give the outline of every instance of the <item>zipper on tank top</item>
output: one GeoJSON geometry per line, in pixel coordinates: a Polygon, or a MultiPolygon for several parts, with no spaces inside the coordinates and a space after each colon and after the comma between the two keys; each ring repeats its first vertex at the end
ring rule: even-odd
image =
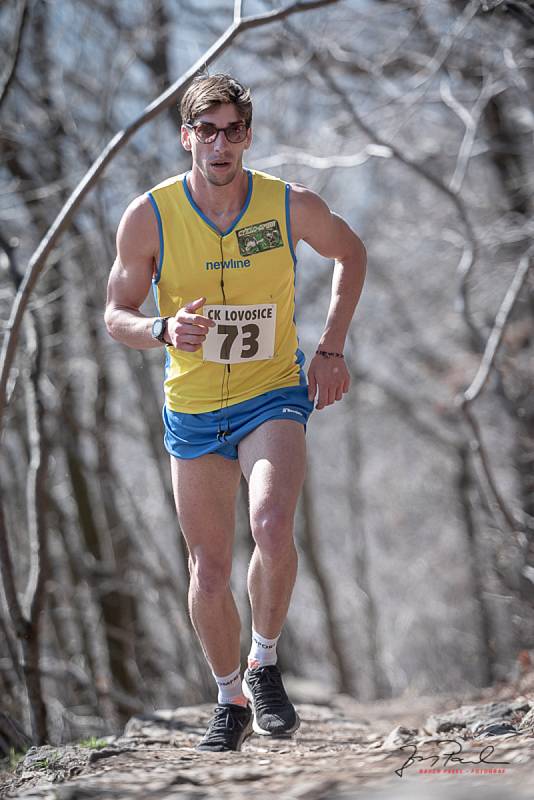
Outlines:
{"type": "MultiPolygon", "coordinates": [[[[228,407],[229,391],[229,386],[231,370],[230,363],[224,365],[223,376],[221,386],[221,403],[220,408],[221,412],[225,406],[228,407]],[[226,382],[226,391],[225,389],[226,382]]],[[[223,236],[219,235],[219,241],[221,262],[220,279],[220,286],[222,295],[223,305],[227,305],[224,284],[224,263],[223,236]]],[[[229,421],[225,420],[226,425],[224,431],[220,422],[219,422],[217,438],[222,441],[231,431],[229,421]]]]}

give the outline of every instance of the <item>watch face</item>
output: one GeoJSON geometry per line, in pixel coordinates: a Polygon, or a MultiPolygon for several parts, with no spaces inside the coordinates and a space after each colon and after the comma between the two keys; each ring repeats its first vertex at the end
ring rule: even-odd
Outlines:
{"type": "Polygon", "coordinates": [[[153,322],[152,329],[152,333],[153,337],[158,339],[162,334],[164,330],[164,321],[161,319],[157,319],[153,322]]]}

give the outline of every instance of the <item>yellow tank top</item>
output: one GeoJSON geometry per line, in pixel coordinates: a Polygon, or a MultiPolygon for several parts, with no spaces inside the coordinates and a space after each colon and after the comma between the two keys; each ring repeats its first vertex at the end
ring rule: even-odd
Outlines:
{"type": "Polygon", "coordinates": [[[195,203],[187,184],[186,175],[175,176],[159,184],[148,193],[158,222],[160,251],[159,265],[153,279],[154,294],[160,316],[171,316],[186,304],[200,297],[206,297],[206,304],[197,311],[215,320],[216,326],[211,329],[202,349],[192,353],[167,346],[164,384],[166,405],[170,410],[196,414],[214,410],[249,399],[270,390],[307,383],[303,372],[304,354],[299,350],[295,320],[295,272],[296,260],[292,245],[289,212],[289,184],[264,173],[248,170],[248,194],[243,208],[228,230],[222,232],[205,216],[195,203]]]}

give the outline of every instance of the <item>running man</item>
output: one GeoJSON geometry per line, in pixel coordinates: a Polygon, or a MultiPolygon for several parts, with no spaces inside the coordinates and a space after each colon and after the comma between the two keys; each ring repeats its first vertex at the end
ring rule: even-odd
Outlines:
{"type": "Polygon", "coordinates": [[[132,202],[122,217],[117,234],[117,256],[110,274],[105,320],[111,337],[133,348],[166,347],[164,442],[169,455],[178,520],[188,548],[190,577],[189,604],[191,619],[218,688],[217,707],[198,749],[210,751],[238,750],[251,731],[267,736],[287,735],[297,730],[299,719],[285,692],[277,663],[276,646],[286,617],[297,572],[297,556],[293,536],[294,515],[305,472],[305,429],[310,413],[341,400],[351,381],[342,356],[346,335],[363,287],[367,252],[357,234],[312,191],[243,166],[242,159],[252,140],[250,91],[226,74],[196,77],[181,101],[181,143],[193,158],[190,172],[166,180],[132,202]],[[301,239],[335,262],[330,305],[324,330],[305,376],[295,323],[295,247],[301,239]],[[251,529],[255,545],[247,576],[252,615],[252,641],[247,667],[242,679],[240,661],[240,620],[230,587],[236,496],[242,473],[248,484],[251,529]],[[159,317],[145,317],[139,309],[153,285],[159,317]]]}

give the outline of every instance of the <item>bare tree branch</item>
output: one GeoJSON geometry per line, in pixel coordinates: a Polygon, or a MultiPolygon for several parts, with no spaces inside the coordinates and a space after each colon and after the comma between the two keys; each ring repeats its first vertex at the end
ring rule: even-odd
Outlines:
{"type": "Polygon", "coordinates": [[[497,353],[502,342],[506,325],[520,293],[525,283],[529,270],[532,265],[532,248],[520,260],[515,275],[496,316],[494,325],[490,335],[477,373],[471,384],[459,400],[459,404],[463,407],[473,402],[481,393],[487,383],[491,370],[494,365],[497,353]]]}
{"type": "Polygon", "coordinates": [[[42,337],[37,317],[34,313],[27,316],[28,372],[25,383],[27,424],[30,459],[27,477],[27,500],[30,555],[30,569],[23,601],[23,612],[29,623],[28,635],[21,641],[24,658],[24,673],[28,695],[34,743],[43,744],[48,736],[47,713],[40,677],[38,673],[42,619],[41,613],[45,604],[45,584],[49,568],[46,524],[45,517],[45,486],[47,463],[47,456],[44,432],[44,413],[40,387],[40,377],[42,365],[42,337]]]}
{"type": "Polygon", "coordinates": [[[234,0],[234,24],[239,24],[240,21],[242,17],[242,8],[243,0],[234,0]]]}
{"type": "Polygon", "coordinates": [[[28,19],[28,7],[27,0],[20,0],[18,11],[18,19],[13,38],[14,42],[14,48],[10,63],[5,66],[4,73],[0,79],[0,108],[8,94],[9,89],[14,77],[21,52],[23,35],[28,19]]]}
{"type": "Polygon", "coordinates": [[[465,133],[458,154],[455,170],[449,185],[450,190],[456,194],[460,191],[467,169],[479,123],[486,104],[497,94],[507,88],[504,83],[487,81],[484,84],[475,103],[470,111],[454,97],[448,81],[442,80],[440,88],[443,101],[461,119],[465,126],[465,133]]]}
{"type": "Polygon", "coordinates": [[[238,23],[233,22],[213,45],[174,83],[147,106],[139,117],[113,137],[70,196],[30,259],[24,277],[13,304],[0,357],[0,432],[2,427],[6,401],[7,384],[18,344],[18,338],[23,316],[32,292],[51,252],[87,193],[93,188],[98,178],[116,155],[139,129],[176,102],[198,71],[212,63],[231,43],[243,31],[267,25],[295,14],[334,4],[339,0],[312,0],[308,2],[296,1],[278,10],[243,18],[238,23]]]}
{"type": "MultiPolygon", "coordinates": [[[[11,618],[23,655],[23,673],[28,697],[34,744],[43,744],[47,736],[47,715],[38,668],[40,655],[41,614],[45,601],[45,583],[48,568],[46,528],[44,514],[44,486],[46,467],[46,452],[44,441],[43,405],[39,386],[42,355],[42,336],[40,332],[38,319],[32,311],[26,318],[26,336],[28,344],[28,367],[25,381],[27,418],[30,461],[27,477],[27,508],[30,554],[30,566],[26,589],[22,601],[19,603],[10,550],[8,534],[0,501],[0,550],[2,557],[2,574],[11,618]]],[[[0,245],[8,259],[10,275],[15,287],[20,285],[21,277],[17,268],[14,249],[0,236],[0,245]]]]}
{"type": "Polygon", "coordinates": [[[337,691],[349,694],[351,689],[351,669],[344,651],[341,633],[336,618],[334,598],[336,594],[328,577],[326,567],[320,554],[318,543],[319,537],[316,528],[316,515],[313,505],[313,495],[309,477],[303,483],[301,504],[303,519],[303,549],[322,601],[325,617],[325,634],[331,649],[333,658],[338,674],[337,691]]]}
{"type": "MultiPolygon", "coordinates": [[[[488,486],[511,532],[515,533],[524,526],[522,522],[515,517],[513,513],[508,507],[498,487],[493,474],[487,450],[483,442],[480,426],[476,417],[472,412],[470,407],[467,403],[463,409],[464,414],[469,425],[473,433],[473,438],[471,446],[472,451],[478,454],[483,473],[488,486]]],[[[488,504],[491,510],[491,503],[488,504]]]]}
{"type": "Polygon", "coordinates": [[[487,12],[493,12],[500,7],[505,11],[507,11],[513,16],[525,25],[530,26],[534,26],[534,10],[531,1],[527,0],[479,0],[482,11],[487,12]]]}
{"type": "Polygon", "coordinates": [[[2,505],[0,502],[0,568],[4,590],[10,617],[18,638],[26,635],[28,623],[24,616],[18,599],[14,576],[14,569],[9,544],[7,527],[2,505]]]}
{"type": "Polygon", "coordinates": [[[465,205],[457,193],[453,192],[440,178],[434,175],[415,159],[402,152],[395,144],[386,140],[367,122],[363,118],[349,95],[334,78],[330,66],[318,50],[303,36],[291,29],[294,35],[304,42],[312,53],[312,60],[317,64],[322,79],[329,89],[341,99],[354,122],[369,138],[376,147],[382,148],[427,181],[439,191],[447,196],[454,206],[462,222],[466,238],[457,270],[460,276],[460,291],[458,299],[459,311],[462,313],[476,345],[482,348],[483,340],[482,334],[471,316],[467,288],[467,278],[476,262],[478,251],[478,243],[474,228],[468,215],[465,205]]]}
{"type": "Polygon", "coordinates": [[[363,148],[359,153],[327,156],[319,156],[296,149],[288,148],[280,153],[255,160],[256,168],[261,170],[270,169],[288,164],[297,164],[319,170],[329,170],[333,168],[348,168],[360,166],[366,162],[372,157],[389,158],[393,155],[391,149],[370,143],[363,148]]]}
{"type": "Polygon", "coordinates": [[[411,78],[410,82],[416,90],[427,83],[441,68],[450,52],[457,38],[469,24],[479,9],[479,0],[471,0],[465,7],[462,14],[456,19],[450,31],[440,38],[436,51],[427,64],[417,73],[411,78]]]}
{"type": "Polygon", "coordinates": [[[456,402],[461,408],[473,434],[472,450],[478,454],[485,478],[493,496],[502,514],[510,528],[514,532],[523,527],[523,522],[515,517],[513,513],[508,507],[503,496],[498,488],[491,468],[489,456],[483,442],[480,426],[471,408],[472,404],[480,395],[486,385],[504,335],[504,330],[526,280],[529,269],[532,264],[532,248],[521,258],[511,284],[499,309],[477,373],[470,386],[456,402]]]}

